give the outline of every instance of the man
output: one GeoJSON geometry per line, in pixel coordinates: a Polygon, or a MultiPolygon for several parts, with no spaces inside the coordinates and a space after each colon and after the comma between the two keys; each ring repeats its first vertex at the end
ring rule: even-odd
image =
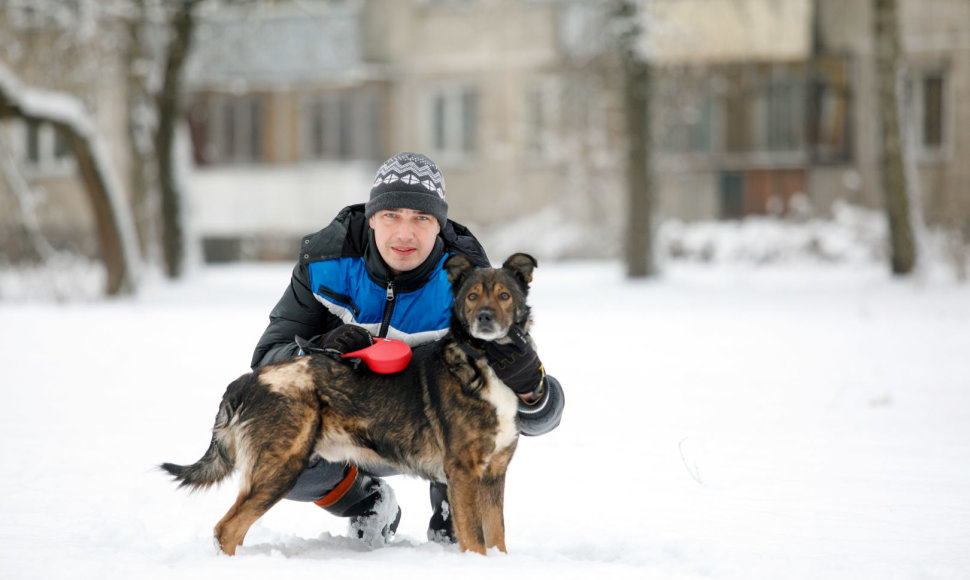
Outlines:
{"type": "MultiPolygon", "coordinates": [[[[386,161],[378,170],[368,203],[345,207],[327,227],[302,239],[300,256],[287,290],[270,314],[270,322],[255,350],[252,362],[253,369],[312,349],[339,355],[371,345],[373,336],[399,338],[413,346],[442,338],[449,329],[452,294],[442,263],[451,253],[466,253],[478,267],[490,266],[483,247],[465,227],[448,220],[444,180],[436,165],[424,155],[403,152],[386,161]]],[[[391,473],[363,473],[355,465],[335,464],[314,456],[286,499],[312,502],[334,514],[350,518],[350,534],[372,545],[391,539],[402,516],[392,490],[380,477],[391,473]]],[[[515,343],[489,354],[497,374],[520,395],[520,431],[527,436],[547,433],[558,425],[563,407],[563,393],[557,381],[543,373],[540,361],[531,346],[515,343]]],[[[431,483],[432,515],[428,531],[430,541],[455,542],[445,484],[431,483]]]]}

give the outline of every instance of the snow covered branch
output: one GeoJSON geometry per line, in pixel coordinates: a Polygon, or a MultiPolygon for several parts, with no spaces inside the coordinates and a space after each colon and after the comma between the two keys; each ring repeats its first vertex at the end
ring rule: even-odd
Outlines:
{"type": "Polygon", "coordinates": [[[4,64],[0,62],[0,117],[18,117],[27,121],[48,122],[66,138],[77,160],[80,176],[90,198],[97,222],[99,245],[108,275],[107,293],[112,295],[131,293],[136,289],[136,276],[139,266],[139,250],[134,222],[128,202],[110,161],[108,152],[83,104],[78,99],[66,94],[35,89],[23,86],[18,79],[4,64]]]}

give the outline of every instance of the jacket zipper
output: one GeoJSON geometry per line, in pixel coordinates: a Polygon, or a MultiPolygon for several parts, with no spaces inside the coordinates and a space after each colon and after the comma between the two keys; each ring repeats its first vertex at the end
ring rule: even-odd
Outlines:
{"type": "Polygon", "coordinates": [[[382,321],[378,335],[378,337],[383,338],[387,335],[389,328],[391,317],[394,309],[395,301],[395,295],[393,285],[393,281],[388,281],[386,288],[386,301],[382,321]]]}

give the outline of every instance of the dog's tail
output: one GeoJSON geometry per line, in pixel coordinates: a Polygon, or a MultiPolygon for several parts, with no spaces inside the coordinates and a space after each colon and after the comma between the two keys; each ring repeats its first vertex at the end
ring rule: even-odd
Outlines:
{"type": "Polygon", "coordinates": [[[162,463],[160,468],[172,475],[179,484],[179,488],[188,487],[195,490],[208,488],[229,476],[235,468],[236,450],[235,439],[233,427],[238,423],[238,413],[240,406],[233,401],[249,377],[245,375],[230,385],[220,405],[212,431],[213,435],[208,448],[202,457],[192,465],[179,465],[171,463],[162,463]]]}

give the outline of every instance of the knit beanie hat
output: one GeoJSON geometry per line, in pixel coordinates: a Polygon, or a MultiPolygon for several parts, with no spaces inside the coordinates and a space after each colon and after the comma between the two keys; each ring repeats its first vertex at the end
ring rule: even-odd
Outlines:
{"type": "Polygon", "coordinates": [[[446,222],[448,205],[445,200],[445,184],[442,174],[432,160],[421,154],[403,152],[389,159],[378,169],[368,202],[365,206],[365,215],[368,219],[378,211],[389,209],[409,209],[433,215],[443,228],[446,222]]]}

